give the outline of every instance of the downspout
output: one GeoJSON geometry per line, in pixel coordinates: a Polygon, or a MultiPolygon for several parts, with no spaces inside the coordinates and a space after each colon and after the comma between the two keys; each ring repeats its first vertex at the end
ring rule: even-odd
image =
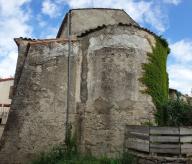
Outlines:
{"type": "Polygon", "coordinates": [[[70,129],[68,128],[70,128],[69,125],[69,117],[70,101],[70,90],[71,88],[70,83],[71,67],[70,63],[71,49],[71,10],[69,10],[68,15],[68,37],[67,35],[68,39],[68,54],[67,69],[67,101],[66,116],[66,133],[65,138],[66,140],[70,139],[68,138],[70,134],[68,134],[70,129]]]}

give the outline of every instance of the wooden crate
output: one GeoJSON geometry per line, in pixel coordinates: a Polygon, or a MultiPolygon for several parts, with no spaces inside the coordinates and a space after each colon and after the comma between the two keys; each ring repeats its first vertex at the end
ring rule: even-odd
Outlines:
{"type": "Polygon", "coordinates": [[[158,127],[150,126],[152,127],[146,126],[142,126],[132,125],[130,126],[126,126],[125,138],[126,144],[127,145],[125,145],[127,149],[131,149],[132,151],[148,153],[154,155],[161,155],[165,156],[166,154],[170,156],[171,155],[180,157],[183,156],[192,156],[192,127],[158,127]]]}

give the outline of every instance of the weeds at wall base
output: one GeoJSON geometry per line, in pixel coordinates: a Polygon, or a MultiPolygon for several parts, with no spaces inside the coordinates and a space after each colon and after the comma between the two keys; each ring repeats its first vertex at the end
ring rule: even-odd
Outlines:
{"type": "Polygon", "coordinates": [[[72,127],[70,124],[67,129],[67,134],[65,142],[60,144],[61,145],[56,146],[49,151],[48,152],[44,152],[38,155],[36,159],[31,162],[31,164],[136,164],[136,157],[131,154],[127,152],[122,154],[122,156],[118,158],[109,158],[106,156],[101,157],[97,158],[93,156],[90,154],[81,154],[77,151],[77,147],[75,133],[73,136],[72,133],[72,127]]]}
{"type": "Polygon", "coordinates": [[[128,153],[124,153],[122,156],[122,157],[114,159],[106,157],[101,157],[97,158],[93,156],[89,155],[81,155],[77,153],[73,154],[68,152],[67,153],[65,152],[66,150],[61,146],[58,147],[53,149],[49,152],[40,154],[38,158],[30,163],[33,164],[136,164],[137,158],[134,156],[128,153]]]}

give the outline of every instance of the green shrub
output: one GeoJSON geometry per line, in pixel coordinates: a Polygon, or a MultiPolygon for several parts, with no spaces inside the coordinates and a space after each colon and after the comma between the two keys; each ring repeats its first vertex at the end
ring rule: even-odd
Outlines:
{"type": "Polygon", "coordinates": [[[191,126],[192,124],[192,106],[191,106],[178,98],[177,100],[170,100],[163,104],[162,107],[162,116],[164,117],[160,118],[158,115],[157,117],[160,121],[160,125],[165,126],[191,126]]]}

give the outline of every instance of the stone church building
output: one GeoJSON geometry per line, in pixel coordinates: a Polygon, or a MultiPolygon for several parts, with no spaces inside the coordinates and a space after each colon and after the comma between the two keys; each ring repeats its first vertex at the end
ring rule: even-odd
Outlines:
{"type": "Polygon", "coordinates": [[[112,156],[117,155],[123,151],[125,125],[139,125],[147,121],[152,121],[155,108],[151,96],[142,92],[146,87],[143,83],[139,81],[143,74],[142,64],[149,62],[147,54],[152,52],[152,49],[155,45],[155,34],[139,26],[125,11],[117,9],[106,9],[94,8],[92,9],[74,9],[69,11],[66,15],[55,39],[49,39],[37,40],[25,38],[18,38],[14,40],[18,46],[18,58],[14,83],[14,94],[9,115],[7,124],[3,134],[0,146],[0,156],[1,164],[10,164],[15,162],[24,163],[34,157],[35,154],[47,150],[51,147],[64,141],[66,133],[66,124],[72,125],[73,132],[76,136],[79,149],[83,152],[88,152],[94,155],[107,155],[112,156]]]}

